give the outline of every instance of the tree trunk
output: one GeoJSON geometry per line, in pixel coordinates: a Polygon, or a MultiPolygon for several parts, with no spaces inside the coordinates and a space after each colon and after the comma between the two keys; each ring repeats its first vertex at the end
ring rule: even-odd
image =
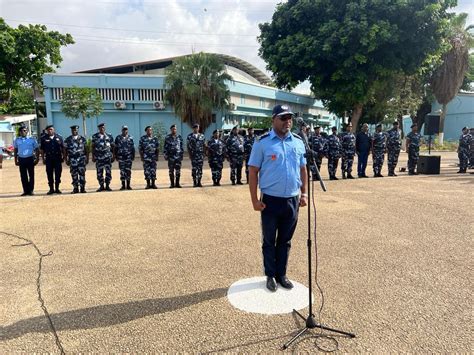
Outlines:
{"type": "Polygon", "coordinates": [[[83,130],[84,137],[87,139],[88,138],[87,135],[86,120],[86,118],[84,114],[82,114],[82,118],[83,130]]]}
{"type": "Polygon", "coordinates": [[[443,104],[442,107],[442,111],[440,117],[440,121],[439,130],[440,132],[438,136],[438,141],[439,145],[443,145],[444,143],[444,127],[445,119],[447,111],[447,104],[443,104]]]}
{"type": "Polygon", "coordinates": [[[352,114],[350,121],[352,124],[353,128],[356,132],[359,131],[358,123],[360,118],[362,114],[363,105],[361,104],[356,104],[353,109],[352,114]]]}

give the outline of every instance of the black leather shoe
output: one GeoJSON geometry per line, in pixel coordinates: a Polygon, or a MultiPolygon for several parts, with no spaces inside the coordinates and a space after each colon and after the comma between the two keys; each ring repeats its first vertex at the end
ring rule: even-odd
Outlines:
{"type": "Polygon", "coordinates": [[[347,177],[347,179],[355,179],[354,176],[353,176],[350,174],[348,174],[347,177]]]}
{"type": "Polygon", "coordinates": [[[47,195],[51,195],[55,193],[56,192],[52,189],[50,189],[47,193],[47,195]]]}
{"type": "Polygon", "coordinates": [[[276,292],[277,288],[277,285],[275,279],[272,277],[267,277],[266,285],[267,289],[271,291],[272,292],[276,292]]]}
{"type": "Polygon", "coordinates": [[[291,289],[295,286],[292,283],[286,276],[281,276],[283,277],[279,277],[276,279],[279,284],[284,288],[289,289],[291,289]]]}

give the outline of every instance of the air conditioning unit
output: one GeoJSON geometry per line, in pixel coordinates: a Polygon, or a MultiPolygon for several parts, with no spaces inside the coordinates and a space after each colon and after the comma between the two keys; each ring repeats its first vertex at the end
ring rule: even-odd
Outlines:
{"type": "Polygon", "coordinates": [[[164,102],[160,101],[157,101],[153,103],[153,105],[154,109],[159,110],[163,110],[165,109],[165,105],[164,102]]]}
{"type": "Polygon", "coordinates": [[[230,103],[230,106],[229,107],[231,111],[234,111],[236,109],[236,105],[234,103],[230,103]]]}
{"type": "Polygon", "coordinates": [[[124,101],[117,101],[114,103],[114,107],[117,109],[125,109],[126,107],[126,105],[124,101]]]}

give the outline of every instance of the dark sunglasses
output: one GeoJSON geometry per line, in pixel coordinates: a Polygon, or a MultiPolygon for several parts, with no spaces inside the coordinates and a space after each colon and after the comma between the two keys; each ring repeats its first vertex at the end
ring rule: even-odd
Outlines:
{"type": "Polygon", "coordinates": [[[283,116],[278,116],[278,118],[282,121],[288,121],[293,119],[293,116],[291,115],[281,115],[283,116]]]}

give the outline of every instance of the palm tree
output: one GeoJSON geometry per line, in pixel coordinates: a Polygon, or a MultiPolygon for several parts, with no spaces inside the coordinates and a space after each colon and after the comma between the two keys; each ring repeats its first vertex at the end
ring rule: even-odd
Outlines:
{"type": "Polygon", "coordinates": [[[230,99],[230,92],[226,85],[226,81],[231,81],[232,77],[227,73],[224,65],[216,55],[207,53],[200,52],[179,58],[173,62],[173,64],[166,69],[166,77],[165,82],[167,91],[166,98],[173,107],[176,113],[182,120],[190,125],[198,122],[204,131],[212,122],[212,114],[213,110],[219,110],[228,108],[230,99]]]}
{"type": "Polygon", "coordinates": [[[448,103],[454,98],[461,88],[464,79],[469,69],[469,50],[474,47],[474,40],[473,25],[465,27],[468,14],[462,13],[453,17],[450,22],[450,32],[447,39],[451,48],[442,55],[442,64],[435,70],[431,79],[431,88],[437,100],[442,106],[440,121],[440,126],[439,143],[443,145],[444,137],[444,125],[448,103]]]}

